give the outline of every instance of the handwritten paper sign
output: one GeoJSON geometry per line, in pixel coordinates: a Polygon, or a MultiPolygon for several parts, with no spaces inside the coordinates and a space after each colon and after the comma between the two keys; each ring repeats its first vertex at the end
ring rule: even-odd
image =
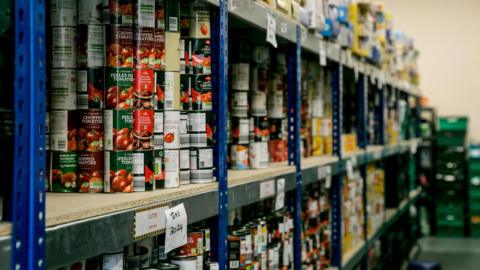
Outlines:
{"type": "Polygon", "coordinates": [[[165,253],[168,253],[170,251],[187,243],[187,215],[183,203],[164,211],[166,223],[165,242],[165,253]]]}
{"type": "Polygon", "coordinates": [[[267,34],[266,41],[270,43],[274,48],[277,48],[278,46],[276,38],[276,21],[274,17],[269,13],[267,13],[267,34]]]}

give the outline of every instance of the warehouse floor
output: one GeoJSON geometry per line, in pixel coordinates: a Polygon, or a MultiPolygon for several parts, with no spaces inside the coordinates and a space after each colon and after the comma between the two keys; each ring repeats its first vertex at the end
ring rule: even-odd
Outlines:
{"type": "Polygon", "coordinates": [[[427,237],[420,240],[421,248],[421,252],[419,260],[437,261],[441,264],[442,270],[476,270],[480,269],[480,239],[464,238],[453,238],[427,237]]]}

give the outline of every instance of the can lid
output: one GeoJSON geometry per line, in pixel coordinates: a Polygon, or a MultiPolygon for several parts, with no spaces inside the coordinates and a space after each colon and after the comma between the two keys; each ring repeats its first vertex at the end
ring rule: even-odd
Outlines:
{"type": "Polygon", "coordinates": [[[173,261],[191,261],[196,260],[196,256],[185,256],[179,255],[175,255],[169,258],[173,261]]]}
{"type": "Polygon", "coordinates": [[[148,269],[153,269],[170,270],[178,270],[179,268],[179,266],[174,264],[166,263],[160,263],[155,265],[154,266],[153,264],[151,268],[148,269]]]}

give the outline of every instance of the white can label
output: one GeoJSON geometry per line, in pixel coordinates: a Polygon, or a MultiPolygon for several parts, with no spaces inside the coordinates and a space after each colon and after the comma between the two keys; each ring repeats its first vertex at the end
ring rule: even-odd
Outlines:
{"type": "Polygon", "coordinates": [[[191,168],[190,167],[190,150],[188,149],[184,149],[180,150],[180,170],[187,169],[191,168]]]}
{"type": "Polygon", "coordinates": [[[199,149],[198,152],[198,167],[199,169],[203,169],[212,168],[213,166],[213,149],[211,148],[208,148],[204,149],[199,149]]]}
{"type": "Polygon", "coordinates": [[[145,27],[155,27],[155,0],[137,0],[137,12],[136,23],[138,26],[145,27]]]}
{"type": "Polygon", "coordinates": [[[76,30],[77,28],[69,27],[52,27],[52,68],[76,68],[77,64],[76,30]]]}
{"type": "Polygon", "coordinates": [[[165,111],[164,114],[164,148],[167,149],[178,149],[179,147],[179,129],[180,111],[165,111]]]}
{"type": "MultiPolygon", "coordinates": [[[[108,151],[104,151],[104,171],[106,172],[110,172],[110,152],[108,151]]],[[[109,173],[105,173],[104,176],[104,192],[111,192],[110,187],[110,175],[109,173]]]]}
{"type": "Polygon", "coordinates": [[[68,115],[68,111],[51,111],[49,117],[50,115],[50,119],[51,137],[50,146],[51,150],[60,151],[68,151],[68,120],[69,122],[68,115]]]}
{"type": "Polygon", "coordinates": [[[87,48],[87,67],[100,67],[105,66],[105,29],[103,25],[88,25],[87,48]]]}
{"type": "Polygon", "coordinates": [[[189,115],[189,129],[188,127],[189,132],[206,132],[206,114],[203,112],[191,112],[189,115]]]}
{"type": "Polygon", "coordinates": [[[163,123],[164,121],[164,113],[162,112],[154,112],[154,133],[163,133],[164,131],[163,123]]]}
{"type": "Polygon", "coordinates": [[[190,147],[207,147],[207,134],[205,133],[190,133],[189,136],[189,141],[190,147]]]}
{"type": "Polygon", "coordinates": [[[241,63],[237,64],[232,64],[231,66],[232,82],[232,86],[231,86],[233,90],[249,90],[249,86],[250,84],[249,79],[250,73],[250,67],[248,63],[241,63]]]}
{"type": "Polygon", "coordinates": [[[102,0],[78,0],[78,24],[101,24],[102,22],[102,14],[103,10],[102,4],[102,0]]]}
{"type": "Polygon", "coordinates": [[[166,150],[164,153],[165,176],[165,188],[174,188],[179,187],[179,150],[166,150]]]}
{"type": "Polygon", "coordinates": [[[267,113],[266,94],[265,92],[264,92],[255,91],[251,92],[251,114],[254,116],[265,116],[267,113]]]}
{"type": "Polygon", "coordinates": [[[274,91],[270,93],[268,101],[268,117],[273,118],[283,118],[284,116],[284,110],[283,112],[284,106],[284,99],[283,92],[279,91],[274,91]]]}
{"type": "Polygon", "coordinates": [[[77,0],[54,0],[50,2],[50,22],[51,26],[77,26],[77,0]]]}
{"type": "Polygon", "coordinates": [[[113,110],[104,110],[104,116],[103,114],[104,120],[104,149],[107,150],[113,150],[113,110]]]}
{"type": "Polygon", "coordinates": [[[111,269],[109,270],[118,269],[123,269],[124,256],[122,251],[122,253],[116,254],[105,254],[101,257],[103,257],[102,269],[111,269]]]}
{"type": "Polygon", "coordinates": [[[162,134],[154,134],[154,148],[155,150],[159,150],[164,149],[164,135],[162,134]]]}
{"type": "Polygon", "coordinates": [[[51,100],[51,108],[55,110],[69,110],[76,109],[77,103],[77,84],[76,71],[67,69],[51,69],[51,88],[50,92],[51,100]]]}
{"type": "Polygon", "coordinates": [[[177,106],[175,106],[175,93],[176,85],[180,82],[176,82],[175,79],[176,77],[174,72],[165,72],[165,78],[164,107],[165,110],[173,110],[177,108],[177,106]]]}
{"type": "Polygon", "coordinates": [[[235,169],[247,169],[249,165],[248,147],[247,146],[239,145],[231,145],[231,157],[232,167],[235,169]]]}
{"type": "Polygon", "coordinates": [[[239,125],[238,127],[239,129],[238,144],[246,144],[250,141],[249,140],[250,120],[248,118],[246,119],[240,119],[239,121],[239,125]]]}
{"type": "Polygon", "coordinates": [[[77,93],[82,93],[87,94],[88,92],[88,74],[87,70],[77,70],[77,93]]]}
{"type": "Polygon", "coordinates": [[[250,164],[252,168],[259,169],[267,168],[268,166],[269,159],[268,144],[267,142],[251,142],[250,145],[249,154],[250,164]]]}

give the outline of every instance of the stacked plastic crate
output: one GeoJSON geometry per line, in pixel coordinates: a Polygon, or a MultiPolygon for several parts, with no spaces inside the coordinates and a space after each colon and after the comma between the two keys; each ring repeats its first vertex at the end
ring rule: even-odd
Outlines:
{"type": "Polygon", "coordinates": [[[480,143],[475,145],[469,145],[468,162],[468,176],[469,180],[468,187],[468,199],[469,215],[470,235],[473,237],[480,237],[480,143]]]}
{"type": "Polygon", "coordinates": [[[464,117],[439,117],[439,129],[437,141],[438,143],[438,158],[436,162],[436,197],[437,204],[436,215],[437,231],[438,235],[449,236],[464,236],[465,207],[466,169],[466,154],[465,147],[468,122],[468,118],[464,117]]]}

